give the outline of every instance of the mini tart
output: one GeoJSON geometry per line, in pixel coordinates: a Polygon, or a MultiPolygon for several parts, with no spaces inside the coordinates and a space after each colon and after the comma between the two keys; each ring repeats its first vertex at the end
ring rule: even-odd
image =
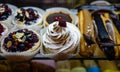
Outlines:
{"type": "Polygon", "coordinates": [[[5,22],[6,23],[10,22],[10,24],[13,17],[15,12],[16,12],[17,8],[16,6],[9,4],[0,4],[0,22],[5,22]]]}
{"type": "Polygon", "coordinates": [[[45,24],[45,26],[47,26],[55,21],[57,17],[58,18],[61,19],[61,18],[67,22],[69,22],[73,24],[75,24],[75,15],[71,13],[68,9],[64,8],[52,8],[48,9],[48,10],[45,14],[43,19],[45,24]]]}
{"type": "Polygon", "coordinates": [[[8,31],[7,25],[6,27],[5,25],[0,23],[0,40],[8,31]]]}
{"type": "Polygon", "coordinates": [[[3,53],[8,53],[6,52],[15,53],[19,53],[24,52],[22,53],[26,52],[30,52],[34,51],[39,48],[39,47],[41,43],[41,42],[38,35],[36,35],[38,34],[34,32],[34,31],[26,29],[21,29],[16,31],[15,31],[8,34],[7,37],[4,38],[1,45],[2,47],[2,49],[1,49],[3,53]]]}
{"type": "Polygon", "coordinates": [[[17,14],[15,16],[13,22],[12,20],[13,24],[14,24],[20,27],[20,26],[25,27],[32,27],[36,25],[42,24],[42,14],[45,12],[43,10],[36,7],[23,7],[17,10],[17,14]]]}

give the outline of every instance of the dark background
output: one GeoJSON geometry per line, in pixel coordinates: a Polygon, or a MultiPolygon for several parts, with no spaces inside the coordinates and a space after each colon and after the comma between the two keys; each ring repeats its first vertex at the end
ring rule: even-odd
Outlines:
{"type": "MultiPolygon", "coordinates": [[[[87,4],[91,4],[89,3],[96,0],[0,0],[0,3],[8,3],[18,6],[16,7],[28,6],[32,6],[41,7],[39,8],[45,9],[51,7],[59,7],[60,6],[61,7],[74,8],[77,6],[87,4]]],[[[113,4],[120,3],[120,0],[105,0],[113,4]]]]}

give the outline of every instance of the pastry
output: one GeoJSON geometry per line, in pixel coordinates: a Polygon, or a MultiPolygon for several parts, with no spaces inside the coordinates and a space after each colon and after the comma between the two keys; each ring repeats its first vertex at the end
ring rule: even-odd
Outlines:
{"type": "Polygon", "coordinates": [[[71,72],[87,72],[85,68],[79,60],[70,60],[70,62],[71,72]]]}
{"type": "Polygon", "coordinates": [[[55,72],[55,68],[54,68],[49,65],[48,64],[50,63],[46,64],[45,64],[41,62],[32,61],[31,63],[32,65],[32,70],[31,68],[32,72],[55,72]]]}
{"type": "Polygon", "coordinates": [[[9,64],[7,60],[0,60],[0,72],[12,72],[12,71],[9,64]]]}
{"type": "Polygon", "coordinates": [[[12,72],[30,72],[30,64],[26,62],[27,63],[12,63],[11,68],[12,68],[12,72]]]}
{"type": "Polygon", "coordinates": [[[98,44],[96,42],[96,35],[97,37],[96,27],[94,25],[91,14],[88,10],[84,9],[80,11],[79,10],[78,16],[79,20],[78,27],[80,31],[82,34],[80,44],[80,55],[83,57],[90,57],[101,58],[105,57],[105,56],[101,50],[99,48],[98,44]]]}
{"type": "Polygon", "coordinates": [[[60,61],[56,62],[56,67],[57,67],[55,72],[71,72],[70,69],[70,64],[68,60],[63,60],[65,61],[60,61]]]}
{"type": "Polygon", "coordinates": [[[11,19],[12,20],[15,13],[17,9],[17,7],[13,5],[9,4],[0,4],[0,22],[9,23],[11,23],[11,19]]]}
{"type": "MultiPolygon", "coordinates": [[[[31,60],[32,63],[44,64],[51,67],[55,69],[56,67],[56,61],[54,60],[31,60]]],[[[40,56],[40,55],[39,54],[39,56],[40,56]]]]}
{"type": "Polygon", "coordinates": [[[96,39],[98,44],[99,44],[100,49],[102,50],[107,57],[107,58],[112,59],[113,59],[119,56],[119,49],[118,51],[119,48],[117,46],[117,42],[120,40],[116,38],[118,38],[115,33],[116,33],[115,28],[113,25],[113,23],[110,17],[110,16],[112,12],[108,10],[96,10],[98,11],[94,11],[92,15],[95,22],[96,28],[97,26],[98,35],[96,39]]]}
{"type": "Polygon", "coordinates": [[[101,72],[100,69],[97,64],[94,60],[84,60],[83,62],[87,69],[87,72],[101,72]]]}
{"type": "Polygon", "coordinates": [[[98,60],[98,63],[100,67],[102,72],[119,72],[116,65],[115,65],[114,61],[102,60],[98,60]]]}
{"type": "Polygon", "coordinates": [[[17,11],[17,14],[15,16],[13,22],[12,20],[13,24],[14,24],[18,26],[19,27],[32,27],[38,25],[42,25],[42,15],[44,11],[43,10],[36,7],[21,7],[23,8],[19,8],[17,11]]]}
{"type": "Polygon", "coordinates": [[[69,22],[73,24],[78,24],[76,22],[78,21],[76,17],[77,16],[72,13],[66,8],[62,8],[58,7],[59,8],[55,7],[55,8],[51,8],[47,9],[46,13],[45,14],[43,19],[44,21],[45,26],[47,26],[52,23],[57,19],[63,19],[67,22],[69,22]]]}
{"type": "Polygon", "coordinates": [[[3,42],[3,46],[2,51],[5,52],[30,52],[36,50],[40,45],[40,41],[38,36],[37,35],[37,34],[30,30],[26,29],[22,29],[15,31],[7,35],[9,36],[5,37],[4,41],[3,42]]]}
{"type": "Polygon", "coordinates": [[[1,39],[8,31],[7,25],[6,27],[4,24],[0,23],[0,41],[1,39]]]}
{"type": "Polygon", "coordinates": [[[109,17],[112,21],[113,26],[115,34],[115,36],[116,40],[115,38],[116,42],[115,41],[116,45],[119,45],[115,47],[117,48],[115,49],[116,53],[116,55],[115,53],[116,58],[120,57],[120,45],[119,47],[120,43],[120,27],[119,29],[120,25],[120,21],[118,17],[119,16],[114,15],[116,14],[111,15],[113,14],[109,14],[109,17]]]}
{"type": "Polygon", "coordinates": [[[22,57],[22,56],[27,58],[28,55],[28,59],[32,57],[30,56],[34,56],[39,50],[40,45],[41,47],[41,41],[38,34],[34,31],[33,30],[25,29],[18,29],[20,30],[16,30],[9,33],[8,34],[2,41],[1,44],[1,51],[3,52],[3,56],[8,57],[13,60],[14,60],[17,56],[20,60],[22,57]],[[20,55],[20,58],[19,57],[20,55]],[[13,56],[13,59],[12,58],[13,56]]]}
{"type": "Polygon", "coordinates": [[[75,25],[70,23],[63,20],[60,20],[56,21],[52,23],[48,26],[46,31],[44,35],[43,36],[43,53],[48,54],[56,54],[61,53],[70,54],[74,54],[76,53],[78,48],[81,35],[79,30],[75,25]]]}

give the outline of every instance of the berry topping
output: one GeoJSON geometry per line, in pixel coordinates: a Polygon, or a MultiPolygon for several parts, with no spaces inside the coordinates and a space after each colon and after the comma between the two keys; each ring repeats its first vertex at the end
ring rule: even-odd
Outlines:
{"type": "Polygon", "coordinates": [[[60,16],[57,17],[56,18],[55,16],[54,21],[58,21],[62,20],[62,17],[60,16]]]}
{"type": "Polygon", "coordinates": [[[39,40],[36,34],[33,32],[27,29],[20,29],[22,30],[18,30],[9,34],[8,37],[7,36],[4,40],[4,44],[3,45],[6,50],[6,51],[13,52],[18,52],[25,51],[33,47],[35,42],[36,44],[39,40]]]}
{"type": "Polygon", "coordinates": [[[31,22],[36,22],[36,21],[39,17],[39,16],[36,10],[35,10],[31,8],[26,9],[22,8],[20,9],[18,9],[18,13],[16,17],[15,18],[19,21],[25,22],[26,25],[31,25],[31,22]]]}
{"type": "Polygon", "coordinates": [[[10,14],[11,16],[12,12],[10,8],[7,6],[9,5],[3,4],[0,6],[0,20],[4,20],[8,18],[10,14]]]}
{"type": "Polygon", "coordinates": [[[14,46],[18,46],[18,42],[16,42],[18,41],[14,42],[14,46]]]}
{"type": "Polygon", "coordinates": [[[3,3],[2,8],[6,8],[7,10],[8,7],[5,3],[4,5],[3,3]]]}
{"type": "Polygon", "coordinates": [[[24,35],[29,35],[31,33],[28,31],[24,33],[26,34],[24,35]]]}
{"type": "Polygon", "coordinates": [[[12,10],[9,8],[6,10],[9,12],[12,10]]]}
{"type": "Polygon", "coordinates": [[[64,20],[59,20],[59,26],[64,27],[66,27],[66,21],[64,20]]]}
{"type": "Polygon", "coordinates": [[[25,44],[23,43],[19,43],[18,48],[21,48],[19,49],[24,48],[25,48],[25,44]]]}
{"type": "Polygon", "coordinates": [[[62,19],[66,21],[67,22],[73,23],[72,22],[72,18],[68,12],[68,14],[63,12],[57,12],[59,13],[55,12],[53,13],[48,15],[46,18],[47,23],[50,24],[54,22],[55,21],[61,20],[62,19]]]}
{"type": "Polygon", "coordinates": [[[30,42],[33,42],[33,38],[31,37],[25,38],[29,41],[28,42],[32,43],[30,42]]]}
{"type": "Polygon", "coordinates": [[[30,43],[27,45],[30,49],[33,45],[33,43],[30,43]]]}
{"type": "Polygon", "coordinates": [[[18,50],[17,46],[13,46],[10,48],[12,52],[14,52],[18,50]]]}
{"type": "Polygon", "coordinates": [[[39,39],[38,38],[36,34],[34,34],[33,33],[32,38],[34,38],[33,42],[38,42],[39,39]]]}
{"type": "Polygon", "coordinates": [[[3,24],[0,24],[0,36],[2,36],[2,32],[4,32],[5,28],[1,25],[3,24]]]}
{"type": "Polygon", "coordinates": [[[59,26],[64,27],[66,27],[66,21],[61,18],[63,17],[59,16],[57,17],[56,18],[55,16],[54,21],[59,21],[59,26]]]}

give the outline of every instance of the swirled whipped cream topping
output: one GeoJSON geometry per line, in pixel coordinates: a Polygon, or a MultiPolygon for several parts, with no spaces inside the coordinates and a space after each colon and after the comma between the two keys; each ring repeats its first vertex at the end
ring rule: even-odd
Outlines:
{"type": "Polygon", "coordinates": [[[59,21],[56,21],[54,22],[48,26],[48,28],[46,32],[43,36],[43,46],[44,44],[45,48],[50,49],[51,52],[54,53],[67,52],[65,51],[71,48],[73,50],[75,47],[76,49],[78,45],[80,40],[80,35],[81,37],[79,29],[73,24],[72,24],[68,22],[66,22],[66,25],[61,26],[59,21]]]}

